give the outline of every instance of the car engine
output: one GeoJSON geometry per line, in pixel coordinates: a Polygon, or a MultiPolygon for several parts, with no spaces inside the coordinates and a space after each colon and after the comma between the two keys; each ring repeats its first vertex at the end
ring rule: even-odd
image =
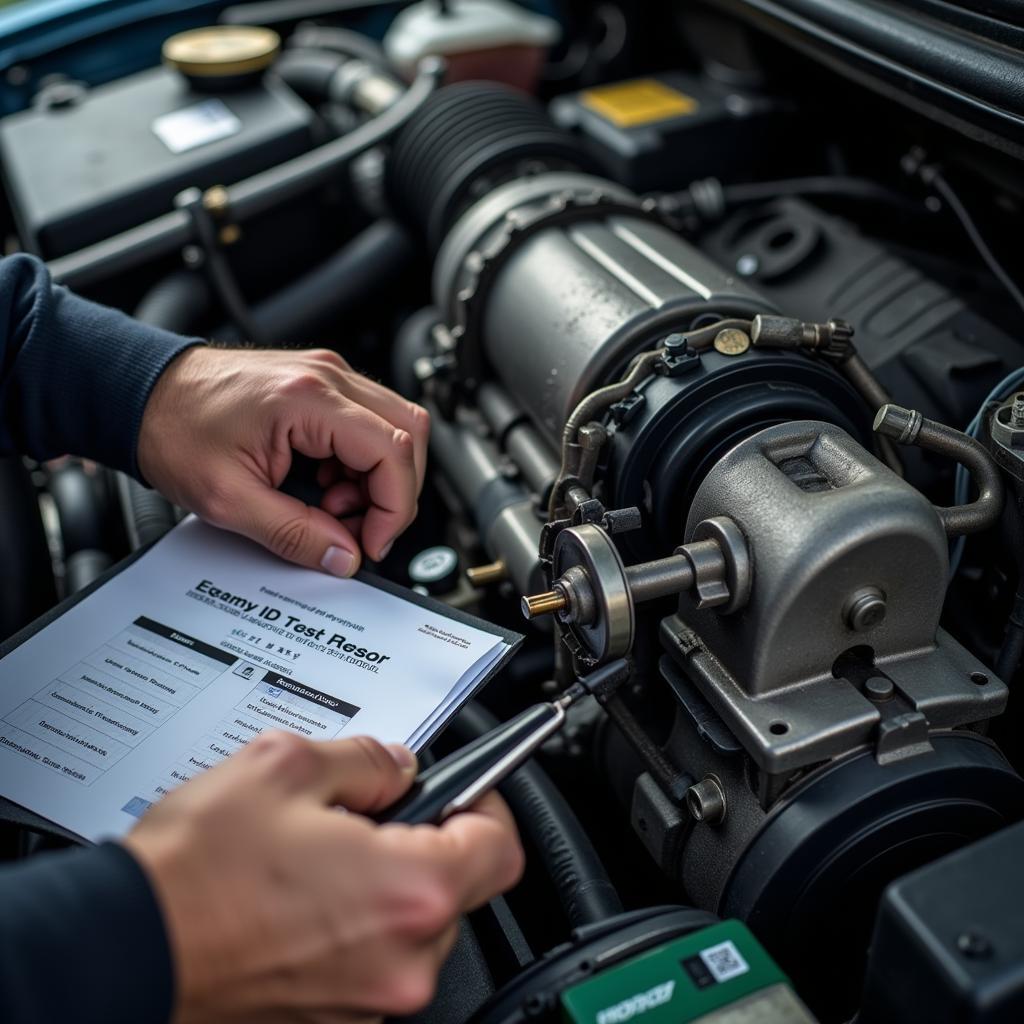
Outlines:
{"type": "MultiPolygon", "coordinates": [[[[160,326],[234,346],[327,346],[431,412],[430,463],[417,521],[378,569],[387,578],[526,634],[523,650],[425,755],[440,756],[588,672],[627,658],[628,684],[573,706],[566,729],[502,786],[529,852],[524,882],[468,919],[424,1021],[765,1022],[1013,1021],[1024,1015],[1024,756],[1016,704],[1024,642],[1024,350],[1015,228],[1022,211],[1021,27],[998,5],[799,0],[518,5],[495,0],[353,5],[297,3],[208,4],[159,27],[162,65],[140,43],[124,73],[98,74],[95,33],[35,58],[17,36],[0,95],[7,245],[41,255],[58,282],[160,326]]],[[[175,525],[181,511],[128,477],[76,459],[38,465],[3,460],[6,584],[0,619],[5,637],[175,525]]],[[[7,857],[59,842],[10,823],[3,832],[7,857]]],[[[285,488],[317,504],[317,482],[298,457],[285,488]]],[[[140,27],[119,27],[122,49],[140,27]]]]}

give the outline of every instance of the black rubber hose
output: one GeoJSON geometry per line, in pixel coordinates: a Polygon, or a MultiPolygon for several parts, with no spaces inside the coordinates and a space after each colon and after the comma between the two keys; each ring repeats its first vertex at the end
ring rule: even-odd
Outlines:
{"type": "MultiPolygon", "coordinates": [[[[622,903],[592,843],[569,804],[543,769],[531,760],[513,774],[498,788],[510,807],[521,830],[536,850],[553,882],[571,925],[577,927],[600,922],[622,912],[622,903]]],[[[479,704],[469,703],[454,720],[450,728],[463,742],[475,738],[500,724],[493,715],[479,704]]]]}
{"type": "MultiPolygon", "coordinates": [[[[390,108],[342,137],[228,187],[228,215],[235,221],[241,222],[270,210],[316,188],[331,183],[352,159],[388,140],[420,107],[433,92],[443,72],[443,62],[430,58],[421,62],[419,74],[408,91],[390,108]]],[[[171,253],[194,240],[194,223],[186,210],[175,210],[142,225],[49,262],[48,268],[55,282],[74,288],[82,288],[122,273],[138,265],[171,253]]]]}
{"type": "Polygon", "coordinates": [[[338,54],[315,49],[296,49],[288,49],[275,63],[274,72],[296,92],[308,101],[319,101],[328,97],[332,80],[343,62],[343,58],[338,54]]]}
{"type": "Polygon", "coordinates": [[[327,50],[345,57],[358,59],[383,68],[391,68],[383,47],[378,42],[363,34],[342,28],[305,24],[297,27],[290,40],[290,45],[298,48],[314,50],[327,50]]]}
{"type": "MultiPolygon", "coordinates": [[[[384,219],[372,223],[329,258],[307,274],[277,292],[253,308],[252,317],[259,324],[261,335],[279,346],[309,341],[319,331],[332,327],[376,292],[387,287],[413,260],[416,250],[409,233],[393,220],[384,219]]],[[[218,333],[218,340],[230,343],[241,339],[235,330],[228,328],[218,333]]]]}
{"type": "Polygon", "coordinates": [[[175,333],[186,334],[193,332],[209,313],[212,305],[212,294],[208,282],[200,275],[191,271],[179,270],[160,281],[142,298],[133,315],[140,321],[175,333]]]}

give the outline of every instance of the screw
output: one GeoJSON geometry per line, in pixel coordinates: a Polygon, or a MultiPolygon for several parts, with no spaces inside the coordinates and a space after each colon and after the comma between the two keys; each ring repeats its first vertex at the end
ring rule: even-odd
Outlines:
{"type": "Polygon", "coordinates": [[[719,782],[714,776],[708,775],[699,782],[691,786],[686,792],[686,802],[688,810],[695,821],[705,823],[709,825],[718,825],[724,820],[726,809],[726,798],[719,782]]]}
{"type": "Polygon", "coordinates": [[[1024,392],[1015,394],[1011,411],[1011,426],[1016,427],[1024,427],[1024,392]]]}
{"type": "Polygon", "coordinates": [[[887,609],[886,599],[884,593],[876,587],[867,587],[857,591],[849,598],[844,609],[844,618],[849,628],[857,632],[863,632],[877,625],[884,619],[887,609]]]}

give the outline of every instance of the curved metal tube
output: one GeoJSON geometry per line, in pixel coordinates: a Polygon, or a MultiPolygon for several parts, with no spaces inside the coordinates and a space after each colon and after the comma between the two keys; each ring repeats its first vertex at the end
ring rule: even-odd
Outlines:
{"type": "Polygon", "coordinates": [[[916,446],[954,459],[969,471],[979,491],[977,499],[969,504],[935,508],[949,537],[984,531],[998,522],[1004,504],[1004,484],[997,465],[983,445],[973,438],[942,423],[923,417],[919,412],[887,403],[877,413],[873,430],[902,444],[916,446]]]}

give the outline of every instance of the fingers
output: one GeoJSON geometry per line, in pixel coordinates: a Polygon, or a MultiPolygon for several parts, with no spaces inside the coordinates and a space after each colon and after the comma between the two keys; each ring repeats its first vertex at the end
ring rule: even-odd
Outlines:
{"type": "Polygon", "coordinates": [[[321,394],[309,403],[301,420],[291,432],[291,444],[300,452],[315,458],[324,458],[331,453],[348,467],[366,474],[365,487],[371,505],[367,510],[362,533],[363,549],[376,561],[385,557],[393,541],[412,521],[415,515],[418,490],[414,443],[411,435],[372,412],[331,394],[321,394]]]}
{"type": "Polygon", "coordinates": [[[386,420],[408,433],[412,439],[414,451],[414,463],[417,481],[417,495],[422,488],[426,466],[430,424],[429,414],[424,408],[406,400],[393,391],[365,377],[351,373],[345,381],[344,390],[347,395],[386,420]]]}
{"type": "Polygon", "coordinates": [[[370,812],[382,809],[397,800],[408,788],[417,773],[417,760],[412,751],[400,744],[384,745],[370,737],[358,736],[343,740],[320,742],[312,744],[321,762],[319,776],[313,791],[316,798],[327,804],[340,805],[357,812],[370,812]]]}
{"type": "Polygon", "coordinates": [[[358,482],[347,480],[342,480],[333,484],[326,489],[321,500],[321,508],[331,515],[337,518],[342,518],[355,512],[364,510],[367,502],[363,486],[358,482]]]}
{"type": "Polygon", "coordinates": [[[355,812],[370,812],[387,806],[403,795],[416,775],[417,761],[412,751],[400,744],[385,745],[370,737],[360,736],[335,741],[314,741],[283,730],[276,730],[263,734],[246,745],[242,752],[222,764],[235,766],[251,780],[257,775],[265,780],[262,784],[276,787],[290,794],[302,794],[325,806],[342,806],[355,812]]]}
{"type": "Polygon", "coordinates": [[[492,793],[483,798],[472,810],[455,814],[439,827],[429,826],[382,825],[379,835],[397,849],[401,849],[421,867],[434,872],[453,914],[475,909],[515,884],[523,871],[524,855],[511,814],[499,796],[492,793]]]}
{"type": "Polygon", "coordinates": [[[490,793],[477,803],[471,811],[455,814],[444,823],[439,830],[447,845],[447,860],[460,894],[459,905],[465,911],[474,909],[515,885],[521,876],[524,864],[524,855],[511,813],[498,794],[490,793]]]}
{"type": "Polygon", "coordinates": [[[282,558],[310,568],[320,568],[340,577],[350,577],[358,570],[361,558],[359,542],[344,524],[320,508],[314,508],[261,482],[253,481],[238,493],[235,501],[212,520],[218,525],[235,531],[259,543],[282,558]]]}

